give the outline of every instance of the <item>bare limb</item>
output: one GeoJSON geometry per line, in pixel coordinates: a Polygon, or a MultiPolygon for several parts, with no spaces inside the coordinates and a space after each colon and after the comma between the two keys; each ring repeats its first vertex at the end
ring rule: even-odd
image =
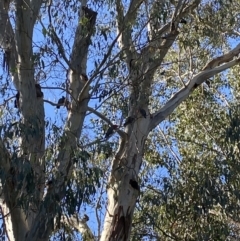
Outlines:
{"type": "Polygon", "coordinates": [[[1,47],[4,51],[4,62],[5,66],[4,67],[7,71],[12,73],[14,77],[13,80],[15,87],[18,88],[18,84],[19,84],[18,78],[15,72],[16,70],[16,49],[13,30],[8,14],[8,8],[4,8],[4,1],[0,1],[0,45],[1,47]]]}
{"type": "Polygon", "coordinates": [[[211,69],[215,68],[215,67],[227,62],[231,61],[236,56],[240,53],[240,44],[238,44],[235,48],[228,53],[218,57],[214,59],[207,63],[203,69],[204,70],[211,69]]]}
{"type": "MultiPolygon", "coordinates": [[[[160,30],[154,29],[154,41],[150,41],[150,43],[143,49],[141,53],[143,65],[144,66],[140,68],[144,70],[144,80],[141,83],[141,88],[139,98],[139,102],[143,106],[147,106],[147,100],[150,95],[151,91],[151,83],[153,79],[153,76],[156,70],[162,62],[172,45],[175,41],[179,33],[178,28],[177,30],[178,22],[181,17],[187,14],[199,4],[200,0],[195,0],[193,3],[186,7],[176,16],[174,16],[172,21],[167,24],[160,30]],[[154,59],[154,61],[149,62],[149,59],[154,59]],[[145,65],[148,68],[144,69],[145,65]]],[[[153,24],[155,18],[154,14],[159,7],[159,2],[156,1],[153,5],[152,13],[150,17],[150,21],[149,24],[153,24]]]]}
{"type": "Polygon", "coordinates": [[[101,233],[101,223],[99,215],[99,208],[101,205],[101,201],[103,197],[102,198],[103,193],[105,190],[103,192],[103,190],[105,186],[102,184],[99,197],[96,204],[95,210],[96,216],[98,227],[98,237],[100,237],[101,233]]]}
{"type": "Polygon", "coordinates": [[[88,111],[95,114],[97,116],[103,120],[111,126],[114,124],[104,115],[94,109],[90,107],[88,107],[88,111]]]}
{"type": "MultiPolygon", "coordinates": [[[[54,41],[57,46],[59,53],[65,62],[69,67],[70,68],[71,68],[70,63],[70,62],[66,56],[63,45],[62,44],[62,43],[59,38],[55,30],[54,31],[54,27],[53,27],[50,22],[50,26],[49,35],[53,41],[54,41]]],[[[41,20],[41,18],[39,21],[43,29],[45,29],[47,33],[47,31],[45,27],[41,20]]]]}
{"type": "Polygon", "coordinates": [[[114,46],[118,39],[120,35],[120,33],[119,33],[112,43],[109,47],[109,48],[106,54],[105,54],[103,59],[97,68],[94,72],[93,76],[86,82],[79,95],[78,100],[81,101],[83,97],[85,92],[86,92],[86,89],[88,89],[90,85],[94,79],[94,78],[99,72],[102,67],[108,59],[114,46]]]}
{"type": "Polygon", "coordinates": [[[123,8],[124,8],[121,0],[117,0],[116,2],[117,16],[117,25],[118,33],[121,33],[119,44],[119,46],[123,51],[126,55],[128,64],[129,64],[131,59],[137,59],[139,58],[139,54],[137,54],[137,53],[134,46],[131,35],[132,26],[136,19],[137,13],[138,10],[143,1],[141,0],[132,0],[130,3],[129,8],[125,16],[124,15],[123,8]]]}
{"type": "MultiPolygon", "coordinates": [[[[4,144],[2,139],[0,139],[0,163],[1,167],[4,171],[4,173],[7,173],[10,168],[10,155],[4,144]]],[[[5,183],[5,182],[6,181],[2,182],[5,183]]]]}
{"type": "MultiPolygon", "coordinates": [[[[101,113],[90,107],[88,107],[88,110],[96,115],[107,123],[111,126],[113,126],[113,123],[105,116],[101,114],[101,113]]],[[[117,129],[116,131],[122,138],[126,138],[126,133],[124,131],[117,129]]]]}
{"type": "MultiPolygon", "coordinates": [[[[59,106],[59,104],[57,103],[55,103],[51,101],[44,99],[43,101],[53,106],[59,106]]],[[[64,104],[60,105],[63,106],[63,105],[64,104]]]]}
{"type": "Polygon", "coordinates": [[[44,0],[34,0],[36,1],[31,1],[32,18],[34,25],[39,15],[38,14],[43,1],[44,0]]]}
{"type": "MultiPolygon", "coordinates": [[[[155,59],[154,64],[157,65],[161,64],[162,61],[172,44],[175,40],[178,34],[178,29],[177,31],[178,24],[181,18],[182,18],[188,14],[200,4],[200,0],[195,0],[189,5],[185,7],[182,11],[178,11],[178,15],[175,11],[175,14],[171,22],[169,22],[160,29],[155,31],[154,33],[155,37],[154,38],[146,48],[148,48],[144,51],[149,52],[156,52],[154,51],[150,51],[153,47],[156,51],[156,49],[160,49],[160,53],[158,58],[155,59]],[[164,34],[165,35],[166,33],[166,36],[164,36],[165,41],[160,40],[164,34]],[[174,27],[171,26],[174,25],[174,27]]],[[[155,16],[151,16],[152,19],[155,16]]],[[[156,3],[157,5],[157,0],[156,3]]],[[[155,6],[154,4],[153,7],[155,6]]]]}
{"type": "Polygon", "coordinates": [[[164,139],[165,142],[169,150],[172,154],[172,155],[175,159],[177,161],[178,165],[182,162],[181,161],[177,154],[176,153],[172,148],[168,140],[167,139],[166,135],[164,133],[159,126],[158,129],[164,139]]]}
{"type": "Polygon", "coordinates": [[[8,99],[4,99],[4,103],[0,104],[0,106],[6,106],[7,102],[16,97],[14,96],[9,97],[8,99]]]}
{"type": "Polygon", "coordinates": [[[77,215],[73,215],[70,217],[66,217],[66,216],[61,218],[61,222],[65,225],[69,227],[71,227],[78,231],[82,236],[84,241],[85,240],[90,241],[94,241],[94,236],[92,232],[87,224],[87,222],[89,219],[89,218],[86,214],[81,220],[77,215]]]}
{"type": "Polygon", "coordinates": [[[208,79],[221,72],[236,65],[240,63],[240,58],[230,61],[235,56],[239,54],[240,50],[240,43],[236,48],[228,53],[209,62],[206,66],[203,71],[196,75],[189,81],[187,85],[177,92],[159,111],[154,114],[149,126],[149,131],[150,131],[154,128],[169,115],[173,112],[175,108],[179,106],[189,95],[194,89],[208,79]],[[215,66],[224,62],[229,62],[218,67],[216,67],[212,69],[211,66],[215,66]]]}

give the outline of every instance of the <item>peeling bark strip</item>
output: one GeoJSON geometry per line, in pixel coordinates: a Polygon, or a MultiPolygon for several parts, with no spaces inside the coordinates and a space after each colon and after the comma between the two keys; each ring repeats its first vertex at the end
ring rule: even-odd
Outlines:
{"type": "Polygon", "coordinates": [[[118,212],[114,217],[113,222],[113,230],[110,236],[109,241],[120,240],[127,241],[128,239],[130,229],[131,217],[130,212],[129,214],[130,206],[128,209],[126,215],[124,215],[123,208],[124,207],[120,206],[119,205],[118,212]]]}

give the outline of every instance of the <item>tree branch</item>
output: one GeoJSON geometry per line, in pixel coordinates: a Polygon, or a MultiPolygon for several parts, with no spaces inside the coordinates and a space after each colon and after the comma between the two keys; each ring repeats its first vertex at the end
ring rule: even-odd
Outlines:
{"type": "Polygon", "coordinates": [[[0,45],[4,52],[3,67],[8,73],[11,72],[14,76],[13,81],[16,88],[18,89],[18,83],[19,85],[18,77],[16,73],[16,49],[14,37],[14,33],[12,27],[8,14],[8,8],[4,6],[4,1],[0,1],[0,45]]]}
{"type": "Polygon", "coordinates": [[[94,109],[90,107],[88,107],[88,111],[95,114],[97,116],[103,120],[111,126],[114,124],[104,115],[94,109]]]}
{"type": "Polygon", "coordinates": [[[8,224],[7,226],[8,228],[7,232],[10,238],[11,237],[18,235],[17,237],[21,239],[22,237],[22,240],[27,230],[26,216],[25,216],[23,211],[19,208],[16,207],[17,200],[17,196],[16,194],[19,190],[16,191],[16,187],[14,183],[13,185],[12,179],[16,178],[12,172],[13,169],[11,165],[11,157],[7,149],[6,148],[2,139],[0,139],[0,159],[1,171],[6,174],[5,175],[1,175],[1,186],[3,193],[1,194],[1,198],[3,195],[3,200],[1,203],[1,208],[4,215],[3,220],[4,218],[4,222],[8,224]]]}
{"type": "MultiPolygon", "coordinates": [[[[1,168],[4,173],[7,173],[10,168],[10,155],[4,144],[2,139],[0,139],[0,164],[1,168]]],[[[6,182],[4,181],[3,181],[2,184],[6,182]]]]}
{"type": "Polygon", "coordinates": [[[39,15],[38,14],[43,1],[44,0],[33,0],[35,1],[31,1],[32,11],[32,18],[34,25],[39,15]]]}
{"type": "Polygon", "coordinates": [[[211,69],[215,68],[215,67],[227,62],[231,61],[236,56],[240,53],[240,44],[238,44],[235,48],[228,53],[218,57],[214,59],[207,63],[203,69],[204,70],[211,69]]]}
{"type": "MultiPolygon", "coordinates": [[[[90,107],[88,107],[88,110],[96,115],[107,123],[111,126],[113,126],[113,123],[106,117],[99,112],[94,109],[90,107]]],[[[126,138],[127,134],[123,131],[119,129],[116,130],[116,131],[120,136],[122,138],[126,138]]]]}
{"type": "Polygon", "coordinates": [[[221,72],[227,69],[236,65],[240,63],[240,58],[230,61],[235,56],[239,54],[240,52],[240,43],[238,46],[228,53],[209,62],[206,66],[203,71],[196,75],[189,81],[187,85],[177,92],[159,111],[154,114],[149,126],[149,131],[150,131],[154,128],[169,115],[185,100],[194,89],[208,79],[221,72]],[[225,62],[229,62],[218,67],[216,67],[212,69],[211,67],[222,63],[225,62]]]}
{"type": "Polygon", "coordinates": [[[120,37],[119,46],[122,51],[123,51],[127,58],[127,63],[129,64],[131,59],[138,59],[139,55],[136,51],[131,36],[132,26],[136,19],[137,13],[138,10],[143,1],[144,0],[132,0],[130,3],[129,8],[125,16],[124,15],[123,10],[124,8],[122,3],[121,0],[117,0],[116,2],[117,16],[117,24],[118,34],[121,33],[120,37]]]}
{"type": "Polygon", "coordinates": [[[81,219],[76,215],[72,215],[71,217],[67,217],[67,216],[61,218],[61,222],[68,227],[74,228],[76,230],[80,233],[81,233],[83,240],[92,241],[94,241],[94,236],[92,232],[87,224],[87,222],[89,219],[90,218],[86,215],[81,219]]]}
{"type": "MultiPolygon", "coordinates": [[[[55,43],[58,49],[58,51],[61,56],[65,62],[68,66],[70,68],[71,68],[70,63],[67,57],[66,56],[63,45],[62,44],[57,34],[52,25],[50,25],[49,34],[49,35],[55,43]]],[[[39,21],[42,26],[42,28],[46,30],[47,33],[47,31],[44,25],[41,20],[39,21]]]]}
{"type": "MultiPolygon", "coordinates": [[[[144,76],[144,80],[140,82],[140,87],[141,85],[138,103],[142,106],[148,106],[148,99],[151,93],[151,85],[153,78],[153,76],[156,70],[162,62],[172,45],[175,41],[179,33],[177,29],[178,23],[181,17],[187,14],[194,8],[199,4],[199,0],[197,0],[188,6],[187,6],[176,16],[175,16],[181,7],[182,10],[183,6],[178,5],[174,13],[172,21],[159,30],[155,29],[154,33],[155,39],[154,41],[150,41],[148,45],[141,51],[142,60],[140,60],[144,63],[142,68],[144,76]],[[154,59],[154,61],[149,61],[149,59],[154,59]],[[164,36],[161,36],[165,33],[168,33],[164,36]]],[[[159,8],[159,2],[156,1],[153,5],[149,24],[153,24],[156,12],[159,8]]]]}
{"type": "MultiPolygon", "coordinates": [[[[179,9],[179,3],[175,10],[172,21],[170,22],[169,22],[160,29],[154,31],[154,39],[150,42],[145,51],[148,52],[155,53],[155,51],[150,51],[151,47],[155,49],[153,50],[160,49],[160,51],[159,58],[155,58],[154,64],[160,65],[162,61],[172,44],[175,40],[178,34],[178,29],[177,31],[179,20],[188,14],[195,8],[199,5],[201,1],[200,0],[196,0],[191,3],[191,4],[187,6],[181,11],[179,9]],[[164,37],[165,41],[164,42],[160,39],[162,38],[164,34],[168,34],[164,37]],[[177,16],[177,11],[179,11],[179,13],[177,16]]],[[[157,0],[156,2],[153,6],[154,10],[156,8],[157,0]]],[[[154,17],[152,12],[150,19],[154,18],[154,17]]],[[[152,27],[149,28],[152,29],[152,27]]]]}
{"type": "Polygon", "coordinates": [[[109,48],[106,54],[105,54],[103,59],[97,68],[94,72],[94,73],[90,79],[86,82],[79,95],[78,100],[81,101],[83,97],[85,92],[86,92],[86,89],[88,89],[90,85],[94,79],[94,78],[99,72],[101,68],[105,63],[108,59],[114,46],[118,39],[121,33],[119,33],[112,43],[109,47],[109,48]]]}

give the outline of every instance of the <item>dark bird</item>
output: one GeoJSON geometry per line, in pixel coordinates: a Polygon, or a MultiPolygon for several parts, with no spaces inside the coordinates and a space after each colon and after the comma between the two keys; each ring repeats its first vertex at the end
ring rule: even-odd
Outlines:
{"type": "Polygon", "coordinates": [[[209,88],[211,87],[210,82],[211,81],[207,80],[205,82],[209,88]]]}
{"type": "Polygon", "coordinates": [[[14,104],[14,105],[15,108],[19,108],[20,105],[19,100],[20,96],[20,92],[18,91],[15,97],[14,104]]]}
{"type": "Polygon", "coordinates": [[[186,20],[182,18],[180,21],[180,23],[185,24],[187,24],[187,21],[186,20]]]}
{"type": "Polygon", "coordinates": [[[85,213],[84,216],[82,219],[83,222],[85,222],[89,221],[89,218],[85,213]]]}
{"type": "Polygon", "coordinates": [[[130,124],[136,119],[134,117],[130,116],[128,117],[127,117],[123,125],[125,127],[129,124],[130,124]]]}
{"type": "Polygon", "coordinates": [[[65,97],[63,96],[58,100],[58,104],[56,108],[58,109],[65,104],[65,97]]]}
{"type": "Polygon", "coordinates": [[[51,190],[52,192],[53,188],[53,183],[54,185],[53,180],[48,180],[47,184],[46,182],[46,187],[48,190],[49,192],[51,190]]]}
{"type": "Polygon", "coordinates": [[[193,87],[193,89],[195,89],[200,85],[196,83],[195,83],[193,87]]]}
{"type": "Polygon", "coordinates": [[[105,137],[106,139],[110,137],[118,127],[118,125],[113,125],[109,127],[105,135],[105,137]]]}
{"type": "Polygon", "coordinates": [[[142,115],[145,119],[147,115],[145,110],[141,108],[139,108],[139,111],[141,115],[142,115]]]}
{"type": "Polygon", "coordinates": [[[43,97],[43,92],[41,90],[41,86],[39,84],[35,84],[36,94],[37,98],[39,98],[43,97]]]}
{"type": "Polygon", "coordinates": [[[136,181],[132,179],[130,179],[129,183],[133,189],[135,189],[139,191],[140,189],[139,185],[138,185],[137,181],[136,181]]]}
{"type": "Polygon", "coordinates": [[[81,76],[81,77],[84,82],[87,82],[88,80],[88,76],[86,74],[82,73],[81,76]]]}
{"type": "Polygon", "coordinates": [[[175,31],[176,29],[176,27],[174,21],[171,25],[171,31],[175,31]]]}
{"type": "Polygon", "coordinates": [[[95,12],[89,8],[85,6],[82,6],[83,14],[84,12],[84,17],[88,19],[89,20],[88,24],[87,24],[89,28],[93,26],[96,20],[97,14],[97,12],[95,12]]]}
{"type": "Polygon", "coordinates": [[[9,72],[10,61],[11,55],[11,51],[12,50],[9,49],[5,50],[3,57],[3,66],[4,72],[5,70],[8,74],[9,72]]]}
{"type": "Polygon", "coordinates": [[[165,75],[165,71],[164,69],[161,73],[160,71],[160,75],[165,75]]]}
{"type": "Polygon", "coordinates": [[[132,68],[133,66],[134,59],[131,59],[129,63],[129,67],[132,68]]]}
{"type": "Polygon", "coordinates": [[[48,180],[47,184],[46,185],[48,186],[53,184],[53,180],[48,180]]]}

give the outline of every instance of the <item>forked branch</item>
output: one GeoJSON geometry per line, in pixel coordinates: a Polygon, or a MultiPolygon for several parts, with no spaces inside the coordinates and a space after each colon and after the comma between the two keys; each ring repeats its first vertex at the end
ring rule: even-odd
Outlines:
{"type": "Polygon", "coordinates": [[[204,82],[208,79],[223,71],[228,69],[240,63],[240,58],[233,60],[233,58],[237,56],[240,52],[240,44],[238,44],[233,50],[226,54],[216,58],[209,62],[204,68],[201,72],[196,75],[189,81],[187,85],[177,92],[161,109],[154,114],[149,126],[149,131],[150,131],[154,128],[169,115],[185,100],[186,100],[190,93],[198,86],[204,82]],[[218,65],[222,64],[221,66],[218,65]]]}

